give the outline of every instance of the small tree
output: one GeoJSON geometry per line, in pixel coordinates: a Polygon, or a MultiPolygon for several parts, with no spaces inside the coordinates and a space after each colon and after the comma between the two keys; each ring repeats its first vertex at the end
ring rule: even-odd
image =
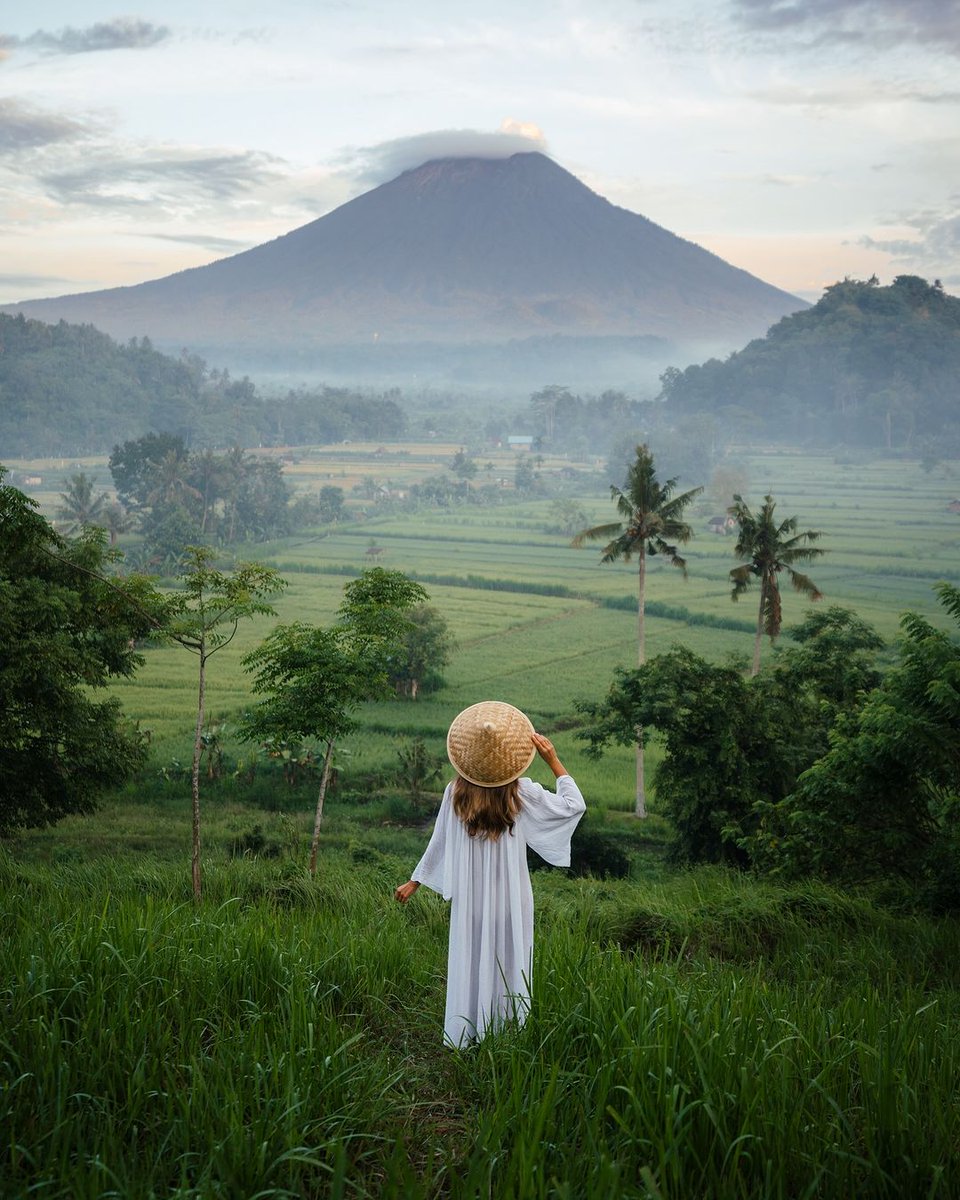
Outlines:
{"type": "Polygon", "coordinates": [[[336,624],[328,630],[300,623],[278,627],[243,661],[246,669],[255,673],[253,691],[264,698],[246,719],[240,735],[246,740],[270,737],[287,740],[317,737],[326,744],[315,814],[309,868],[315,876],[324,804],[335,745],[356,726],[354,713],[364,701],[386,694],[389,688],[388,670],[406,631],[410,608],[426,599],[426,591],[400,572],[375,567],[347,585],[336,624]]]}
{"type": "Polygon", "coordinates": [[[182,589],[175,602],[175,614],[168,633],[172,639],[198,657],[198,696],[191,777],[193,816],[192,839],[192,881],[195,900],[201,899],[201,823],[199,789],[200,763],[203,752],[207,663],[212,655],[230,644],[236,634],[240,621],[258,615],[271,615],[274,611],[265,598],[281,591],[285,584],[274,569],[255,563],[240,563],[228,574],[214,568],[215,553],[208,547],[187,546],[184,551],[185,565],[180,577],[182,589]]]}
{"type": "Polygon", "coordinates": [[[442,685],[442,670],[449,660],[454,644],[449,632],[447,622],[434,606],[422,604],[411,608],[407,614],[407,627],[389,669],[390,680],[396,690],[416,700],[424,686],[428,689],[442,685]]]}
{"type": "Polygon", "coordinates": [[[823,532],[811,530],[797,533],[798,518],[790,517],[778,524],[774,518],[775,500],[768,494],[759,512],[754,514],[738,493],[728,511],[738,524],[738,536],[734,556],[747,561],[729,572],[732,585],[732,598],[735,602],[748,590],[751,580],[757,578],[760,584],[759,609],[751,674],[757,675],[760,665],[761,640],[765,632],[773,642],[780,634],[782,623],[782,608],[778,576],[785,570],[794,589],[813,600],[822,599],[822,594],[812,580],[794,569],[794,564],[809,562],[823,555],[825,550],[808,545],[821,537],[823,532]]]}

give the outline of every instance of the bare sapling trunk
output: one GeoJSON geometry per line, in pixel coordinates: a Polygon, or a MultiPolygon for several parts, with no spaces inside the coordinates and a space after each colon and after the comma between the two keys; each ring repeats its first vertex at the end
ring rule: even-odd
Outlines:
{"type": "Polygon", "coordinates": [[[199,665],[199,678],[198,707],[192,767],[192,882],[195,901],[199,902],[201,898],[201,872],[200,865],[201,853],[199,780],[205,705],[205,658],[201,650],[199,665]]]}
{"type": "Polygon", "coordinates": [[[330,774],[334,743],[331,739],[327,744],[317,801],[309,864],[309,869],[311,876],[315,877],[318,853],[319,839],[323,813],[323,807],[330,774]]]}
{"type": "MultiPolygon", "coordinates": [[[[645,545],[641,545],[639,554],[638,577],[638,665],[643,666],[645,661],[645,545]]],[[[637,747],[636,752],[636,787],[635,816],[642,819],[647,816],[646,807],[644,761],[644,745],[643,728],[637,725],[636,730],[637,747]]]]}

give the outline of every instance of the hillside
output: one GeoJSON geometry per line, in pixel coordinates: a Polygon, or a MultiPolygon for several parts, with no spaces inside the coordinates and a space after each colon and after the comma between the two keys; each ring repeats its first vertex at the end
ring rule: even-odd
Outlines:
{"type": "Polygon", "coordinates": [[[816,306],[784,318],[767,333],[724,361],[715,360],[664,374],[663,397],[678,414],[708,411],[724,418],[728,425],[768,436],[812,444],[840,444],[928,451],[934,438],[942,455],[960,454],[960,413],[957,381],[960,376],[960,300],[916,276],[901,276],[885,288],[875,281],[845,280],[829,287],[816,306]]]}
{"type": "Polygon", "coordinates": [[[592,350],[604,352],[603,338],[638,338],[637,352],[650,353],[643,339],[654,339],[659,349],[740,345],[804,303],[632,212],[611,204],[541,153],[523,153],[507,159],[445,159],[424,164],[273,241],[208,265],[135,286],[29,302],[7,309],[43,319],[88,322],[119,338],[148,336],[161,345],[195,349],[232,363],[255,355],[301,363],[314,354],[334,362],[349,347],[351,363],[407,362],[414,346],[414,371],[449,355],[451,346],[500,345],[547,337],[602,339],[592,350]]]}
{"type": "Polygon", "coordinates": [[[299,442],[321,442],[361,436],[398,436],[405,420],[394,401],[325,387],[264,399],[248,379],[232,379],[227,372],[212,370],[197,356],[172,357],[157,351],[147,339],[133,339],[123,345],[89,325],[51,324],[0,313],[0,455],[6,458],[103,453],[116,444],[154,430],[176,433],[194,447],[248,445],[276,441],[280,433],[299,442]]]}

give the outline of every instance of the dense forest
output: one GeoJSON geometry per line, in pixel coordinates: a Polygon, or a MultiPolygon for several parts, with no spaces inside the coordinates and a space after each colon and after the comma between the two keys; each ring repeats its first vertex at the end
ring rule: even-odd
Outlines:
{"type": "Polygon", "coordinates": [[[716,359],[681,370],[672,367],[662,376],[662,397],[675,415],[710,412],[733,434],[744,427],[772,438],[810,445],[842,444],[926,453],[936,438],[940,457],[960,453],[960,422],[957,405],[960,370],[960,299],[947,295],[940,284],[912,276],[898,276],[891,286],[880,287],[875,277],[868,281],[845,280],[828,287],[817,305],[782,319],[766,334],[722,362],[716,359]]]}
{"type": "Polygon", "coordinates": [[[211,369],[200,357],[184,354],[179,359],[159,353],[146,338],[121,345],[90,325],[55,324],[0,314],[0,445],[7,457],[90,454],[107,452],[119,441],[134,439],[151,432],[170,432],[196,448],[333,442],[347,438],[397,438],[404,430],[404,416],[392,395],[361,395],[344,388],[321,387],[288,391],[280,396],[263,396],[248,378],[233,379],[228,372],[211,369]]]}

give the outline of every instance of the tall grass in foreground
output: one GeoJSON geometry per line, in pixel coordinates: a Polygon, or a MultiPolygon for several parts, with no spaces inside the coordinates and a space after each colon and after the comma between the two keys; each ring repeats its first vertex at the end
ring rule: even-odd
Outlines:
{"type": "Polygon", "coordinates": [[[203,908],[188,903],[189,882],[177,866],[108,860],[59,870],[1,860],[3,941],[0,950],[3,1007],[0,1192],[5,1197],[517,1197],[949,1197],[960,1193],[960,992],[960,931],[955,923],[898,918],[822,889],[777,890],[719,872],[699,872],[656,886],[539,876],[534,1009],[528,1024],[457,1055],[441,1049],[446,906],[422,891],[405,910],[390,902],[396,863],[359,863],[330,854],[315,885],[290,864],[240,861],[210,867],[203,908]]]}

